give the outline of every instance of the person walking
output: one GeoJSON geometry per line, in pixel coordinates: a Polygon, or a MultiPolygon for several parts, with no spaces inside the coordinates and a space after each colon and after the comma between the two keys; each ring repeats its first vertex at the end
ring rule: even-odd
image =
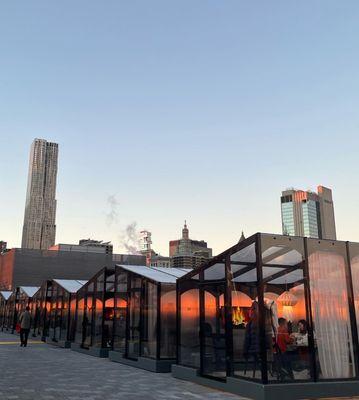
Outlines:
{"type": "Polygon", "coordinates": [[[20,328],[20,339],[21,343],[20,346],[22,347],[26,347],[30,330],[31,324],[31,319],[30,308],[31,307],[27,306],[24,312],[22,312],[19,318],[20,328]]]}

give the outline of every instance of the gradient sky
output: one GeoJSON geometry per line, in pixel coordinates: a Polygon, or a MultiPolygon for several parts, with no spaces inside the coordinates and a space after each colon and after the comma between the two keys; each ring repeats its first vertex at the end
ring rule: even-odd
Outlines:
{"type": "Polygon", "coordinates": [[[29,151],[32,140],[37,136],[60,144],[58,183],[57,243],[73,243],[84,237],[112,240],[117,251],[121,250],[121,236],[126,226],[136,220],[139,229],[145,228],[152,231],[154,247],[164,255],[168,253],[168,241],[179,237],[184,218],[188,221],[191,238],[207,240],[216,254],[238,241],[242,228],[247,235],[260,231],[277,233],[281,231],[279,192],[288,187],[315,189],[319,183],[333,188],[338,238],[358,242],[359,192],[358,181],[359,115],[359,2],[355,0],[338,1],[324,0],[292,1],[190,0],[66,1],[1,1],[0,12],[0,240],[7,240],[12,247],[20,245],[25,199],[29,151]],[[108,196],[115,196],[118,202],[116,218],[110,223],[107,215],[111,211],[108,196]]]}

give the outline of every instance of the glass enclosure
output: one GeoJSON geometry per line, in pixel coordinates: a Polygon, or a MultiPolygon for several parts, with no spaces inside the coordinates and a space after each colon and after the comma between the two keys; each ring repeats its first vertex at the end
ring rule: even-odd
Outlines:
{"type": "Polygon", "coordinates": [[[186,274],[190,270],[186,269],[137,266],[116,266],[115,283],[115,297],[113,343],[113,350],[121,353],[124,357],[135,360],[141,357],[153,359],[176,359],[176,282],[178,277],[186,274]]]}
{"type": "Polygon", "coordinates": [[[8,316],[7,313],[8,313],[8,309],[7,304],[8,304],[8,300],[12,293],[11,291],[0,291],[0,328],[2,331],[7,328],[4,327],[7,325],[8,316]]]}
{"type": "Polygon", "coordinates": [[[0,310],[0,315],[2,316],[1,327],[3,331],[8,331],[14,334],[19,315],[24,311],[27,306],[29,306],[32,312],[33,304],[32,300],[34,293],[40,288],[36,287],[18,287],[9,295],[7,295],[8,299],[5,301],[0,302],[1,308],[5,308],[0,310]]]}
{"type": "Polygon", "coordinates": [[[39,335],[44,339],[47,337],[54,342],[65,341],[74,341],[74,321],[75,315],[76,293],[87,281],[54,279],[45,281],[33,297],[32,302],[32,333],[34,337],[39,335]]]}
{"type": "Polygon", "coordinates": [[[83,348],[89,349],[90,347],[103,348],[112,348],[112,335],[114,319],[115,283],[115,270],[110,268],[105,268],[100,271],[92,278],[77,292],[76,299],[75,326],[74,341],[83,348]]]}
{"type": "Polygon", "coordinates": [[[178,364],[198,369],[201,375],[219,380],[234,377],[268,384],[272,383],[324,381],[343,379],[348,380],[358,378],[359,266],[359,244],[342,242],[265,234],[258,233],[234,246],[199,268],[178,280],[178,364]]]}

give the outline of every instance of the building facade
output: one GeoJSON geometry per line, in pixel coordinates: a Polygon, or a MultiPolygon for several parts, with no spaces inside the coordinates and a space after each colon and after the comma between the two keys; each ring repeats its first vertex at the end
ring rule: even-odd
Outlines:
{"type": "Polygon", "coordinates": [[[178,268],[196,268],[204,262],[212,257],[212,249],[207,247],[207,243],[204,241],[193,240],[189,238],[189,230],[185,221],[184,226],[182,230],[182,238],[177,240],[169,241],[169,254],[171,258],[171,266],[178,268]]]}
{"type": "Polygon", "coordinates": [[[336,230],[335,223],[334,208],[331,189],[319,185],[317,193],[306,191],[291,189],[282,192],[281,201],[282,228],[283,234],[293,236],[302,236],[315,238],[336,240],[336,230]]]}
{"type": "Polygon", "coordinates": [[[96,240],[88,239],[83,239],[79,241],[79,244],[58,244],[50,247],[49,250],[68,251],[90,252],[94,253],[98,253],[113,254],[113,245],[109,242],[105,242],[96,240]]]}
{"type": "Polygon", "coordinates": [[[117,254],[107,254],[103,252],[95,252],[72,250],[49,250],[27,249],[14,248],[0,256],[0,290],[11,290],[18,286],[40,286],[45,280],[56,279],[64,279],[87,280],[102,268],[114,266],[115,264],[134,265],[144,265],[145,261],[145,257],[137,255],[117,254]]]}
{"type": "Polygon", "coordinates": [[[35,139],[31,147],[27,190],[25,210],[22,240],[22,248],[33,249],[47,249],[55,244],[56,225],[55,221],[56,217],[56,184],[58,164],[58,144],[49,142],[42,139],[35,139]]]}

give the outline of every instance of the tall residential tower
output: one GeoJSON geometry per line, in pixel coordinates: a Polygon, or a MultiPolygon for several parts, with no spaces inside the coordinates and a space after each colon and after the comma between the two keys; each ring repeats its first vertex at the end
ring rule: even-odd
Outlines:
{"type": "Polygon", "coordinates": [[[318,193],[306,191],[291,189],[282,192],[281,201],[282,227],[284,235],[303,236],[315,238],[336,240],[336,233],[334,209],[331,189],[322,186],[318,186],[318,193]]]}
{"type": "Polygon", "coordinates": [[[56,224],[55,226],[56,210],[56,183],[58,164],[58,144],[48,142],[42,139],[35,139],[31,147],[28,181],[22,239],[22,248],[37,249],[47,249],[55,244],[56,224]]]}

